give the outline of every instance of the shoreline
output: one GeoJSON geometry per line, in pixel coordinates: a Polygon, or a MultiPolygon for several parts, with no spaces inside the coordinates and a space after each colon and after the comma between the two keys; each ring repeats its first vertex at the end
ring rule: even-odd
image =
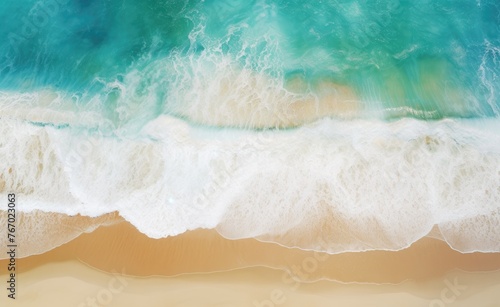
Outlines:
{"type": "MultiPolygon", "coordinates": [[[[329,254],[284,247],[274,243],[266,243],[251,239],[229,240],[224,238],[214,230],[195,230],[177,236],[160,239],[152,239],[141,233],[129,222],[119,222],[110,226],[102,226],[90,233],[85,233],[69,242],[42,254],[17,259],[18,265],[22,272],[27,272],[44,265],[68,261],[79,261],[104,272],[109,272],[117,266],[126,270],[127,274],[140,277],[155,276],[176,276],[182,274],[208,273],[264,266],[269,268],[288,271],[292,281],[309,282],[323,279],[341,282],[379,283],[398,283],[408,280],[428,280],[458,269],[464,271],[476,272],[500,270],[500,253],[461,253],[453,250],[443,241],[427,237],[418,241],[408,248],[397,252],[384,251],[351,252],[329,255],[329,254]]],[[[7,259],[0,261],[0,267],[6,267],[7,259]]]]}
{"type": "MultiPolygon", "coordinates": [[[[114,306],[120,307],[129,306],[215,306],[271,307],[280,306],[371,306],[376,307],[397,306],[418,307],[427,306],[431,307],[442,306],[467,307],[474,306],[495,306],[500,300],[500,271],[485,273],[469,273],[454,271],[424,282],[408,281],[396,285],[382,284],[346,284],[330,281],[321,281],[310,283],[301,283],[295,286],[284,283],[281,271],[261,267],[241,269],[231,271],[205,274],[194,274],[171,277],[130,277],[116,272],[111,274],[99,271],[74,260],[46,264],[19,275],[18,296],[14,302],[4,295],[0,296],[0,304],[11,306],[55,306],[59,307],[114,306]]],[[[2,279],[6,276],[0,275],[2,279]]]]}

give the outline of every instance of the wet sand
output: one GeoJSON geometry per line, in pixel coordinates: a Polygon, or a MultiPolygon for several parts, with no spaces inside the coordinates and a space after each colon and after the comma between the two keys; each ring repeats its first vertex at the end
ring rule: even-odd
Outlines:
{"type": "MultiPolygon", "coordinates": [[[[407,249],[397,252],[377,251],[331,255],[287,248],[271,243],[263,243],[253,239],[227,240],[212,230],[196,230],[174,237],[153,240],[142,234],[126,221],[110,226],[103,226],[91,233],[84,234],[68,243],[45,253],[17,259],[18,277],[17,292],[18,298],[15,304],[4,295],[0,299],[2,306],[34,306],[91,306],[94,299],[96,306],[235,306],[365,306],[479,306],[491,307],[500,305],[500,253],[478,253],[464,254],[451,250],[443,241],[427,238],[420,240],[407,249]]],[[[0,264],[3,269],[8,265],[5,259],[0,264]]],[[[6,279],[6,271],[2,269],[2,280],[6,279]]]]}
{"type": "Polygon", "coordinates": [[[92,306],[250,306],[268,307],[273,306],[406,306],[410,307],[433,306],[447,306],[468,307],[473,306],[496,307],[500,301],[500,273],[471,273],[456,272],[425,282],[407,282],[396,285],[342,284],[329,281],[324,281],[292,287],[283,283],[281,279],[282,272],[264,268],[252,268],[220,273],[185,275],[171,278],[161,277],[139,278],[109,274],[93,269],[75,260],[43,265],[20,275],[18,299],[14,303],[1,296],[0,301],[1,306],[73,306],[77,307],[92,306]]]}

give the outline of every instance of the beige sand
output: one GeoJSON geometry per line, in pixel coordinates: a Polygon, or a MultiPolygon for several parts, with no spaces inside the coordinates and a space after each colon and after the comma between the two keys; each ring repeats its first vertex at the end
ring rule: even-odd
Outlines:
{"type": "Polygon", "coordinates": [[[335,83],[330,80],[319,80],[310,84],[300,77],[293,78],[283,85],[276,80],[263,74],[259,74],[247,69],[239,69],[235,67],[231,69],[224,69],[222,74],[215,72],[209,76],[198,76],[197,80],[193,82],[194,89],[190,88],[186,91],[183,86],[177,93],[175,87],[170,91],[175,101],[180,101],[172,111],[176,114],[188,119],[192,122],[213,126],[250,127],[255,128],[296,127],[326,117],[351,118],[357,117],[362,109],[360,101],[353,89],[345,85],[335,83]]]}
{"type": "MultiPolygon", "coordinates": [[[[19,275],[18,298],[14,303],[3,294],[0,298],[0,306],[59,306],[63,307],[106,306],[163,306],[260,306],[264,307],[277,306],[384,306],[411,306],[495,307],[500,305],[500,272],[484,273],[469,273],[457,272],[426,282],[407,282],[397,285],[343,284],[327,281],[323,281],[292,287],[282,281],[282,272],[264,268],[252,268],[220,273],[186,275],[168,278],[164,277],[137,278],[103,273],[86,266],[78,261],[68,261],[47,264],[19,275]]],[[[1,275],[2,281],[6,275],[1,275]]]]}
{"type": "MultiPolygon", "coordinates": [[[[61,261],[70,261],[78,259],[82,262],[103,271],[126,269],[128,274],[139,276],[161,275],[168,276],[186,273],[208,272],[228,270],[254,266],[264,266],[291,271],[293,278],[308,281],[324,278],[346,282],[369,282],[398,283],[407,279],[423,280],[440,276],[456,268],[468,271],[488,271],[500,269],[500,253],[478,253],[464,254],[454,251],[443,241],[427,238],[420,240],[407,249],[398,252],[376,251],[331,255],[283,247],[272,243],[264,243],[253,239],[235,240],[227,240],[212,230],[196,230],[178,236],[161,239],[152,239],[139,232],[131,224],[123,221],[111,226],[102,226],[92,233],[84,234],[70,242],[43,254],[17,259],[24,272],[41,265],[61,261]]],[[[1,260],[0,267],[6,267],[6,260],[1,260]]]]}
{"type": "MultiPolygon", "coordinates": [[[[500,271],[493,271],[500,269],[500,254],[462,254],[452,250],[443,241],[427,238],[402,251],[388,252],[379,251],[331,255],[287,248],[271,243],[263,243],[252,239],[240,240],[226,240],[212,230],[197,230],[174,237],[156,240],[143,235],[127,222],[120,222],[114,225],[100,228],[44,254],[17,259],[18,277],[16,304],[8,300],[6,290],[0,299],[1,306],[260,306],[481,306],[490,307],[500,306],[500,271]],[[396,285],[357,284],[353,282],[388,283],[403,283],[396,285]],[[129,277],[121,278],[116,272],[124,273],[129,277]],[[331,279],[352,283],[343,284],[331,279]]],[[[7,280],[6,271],[7,263],[4,259],[0,263],[2,280],[7,280]]]]}

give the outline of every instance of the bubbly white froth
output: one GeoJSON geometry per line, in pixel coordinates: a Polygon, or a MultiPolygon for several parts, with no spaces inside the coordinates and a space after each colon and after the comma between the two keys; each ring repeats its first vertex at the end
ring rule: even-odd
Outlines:
{"type": "Polygon", "coordinates": [[[500,251],[500,126],[496,120],[475,122],[447,120],[432,122],[405,119],[390,123],[378,121],[342,121],[327,119],[296,129],[283,131],[255,131],[195,128],[173,117],[163,116],[151,122],[135,137],[105,137],[78,132],[72,129],[33,125],[20,120],[2,118],[0,125],[0,159],[0,189],[2,197],[13,190],[20,195],[19,210],[26,212],[39,211],[97,216],[116,211],[148,236],[155,238],[176,235],[195,228],[214,228],[227,238],[255,238],[288,246],[327,251],[331,253],[379,249],[396,250],[406,247],[429,233],[434,225],[438,225],[442,236],[452,247],[463,252],[478,251],[500,251]]]}

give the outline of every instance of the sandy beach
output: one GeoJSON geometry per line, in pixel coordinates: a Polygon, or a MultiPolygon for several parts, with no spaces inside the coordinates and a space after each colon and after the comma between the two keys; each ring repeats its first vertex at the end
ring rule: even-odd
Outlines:
{"type": "MultiPolygon", "coordinates": [[[[11,306],[95,306],[131,306],[145,305],[152,306],[304,306],[449,306],[497,306],[500,301],[500,253],[479,253],[463,254],[452,250],[442,241],[430,238],[420,240],[407,249],[398,252],[376,251],[331,255],[260,242],[254,239],[227,240],[212,230],[196,230],[174,237],[153,240],[142,234],[127,222],[122,221],[110,226],[103,226],[45,253],[17,259],[18,279],[15,305],[3,295],[1,301],[11,306]]],[[[7,266],[7,260],[2,260],[0,264],[2,268],[7,266]]],[[[2,270],[2,280],[9,278],[2,270]]]]}
{"type": "Polygon", "coordinates": [[[4,0],[0,10],[0,254],[1,307],[206,307],[500,307],[500,60],[500,0],[373,1],[193,0],[4,0]]]}
{"type": "Polygon", "coordinates": [[[454,272],[426,282],[407,282],[395,285],[347,284],[325,281],[308,284],[301,284],[298,289],[291,288],[281,281],[282,272],[264,268],[252,268],[233,271],[207,274],[193,274],[169,278],[155,277],[144,278],[126,277],[105,273],[88,267],[77,261],[65,261],[41,266],[20,275],[19,297],[14,304],[2,296],[0,303],[5,306],[73,306],[77,307],[92,306],[253,306],[269,307],[274,306],[406,306],[414,307],[433,306],[457,306],[466,307],[475,306],[496,307],[500,299],[500,272],[474,273],[454,272]],[[458,285],[458,289],[452,286],[455,281],[458,285]]]}

